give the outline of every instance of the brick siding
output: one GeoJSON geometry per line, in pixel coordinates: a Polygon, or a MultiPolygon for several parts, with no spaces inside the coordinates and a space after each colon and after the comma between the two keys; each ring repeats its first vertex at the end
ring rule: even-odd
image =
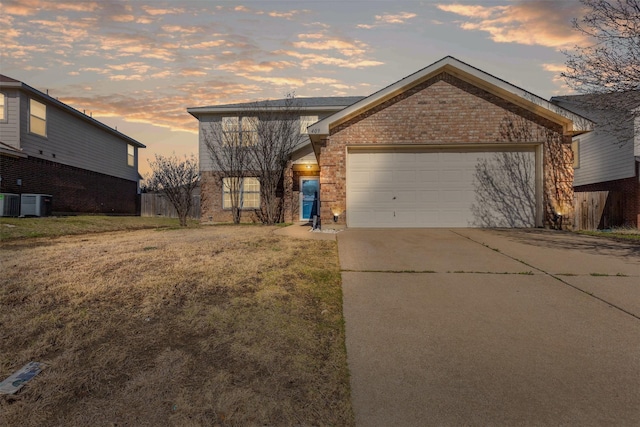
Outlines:
{"type": "MultiPolygon", "coordinates": [[[[209,171],[201,172],[201,222],[221,222],[230,223],[234,221],[231,209],[223,209],[222,178],[221,174],[209,171]]],[[[246,223],[254,223],[259,222],[258,217],[254,209],[244,209],[241,215],[241,222],[246,223]]]]}
{"type": "MultiPolygon", "coordinates": [[[[211,171],[206,171],[201,173],[202,196],[201,203],[201,222],[233,222],[232,211],[229,209],[223,209],[222,202],[222,175],[211,171]]],[[[283,202],[283,220],[286,222],[295,222],[299,221],[299,193],[300,195],[299,182],[301,176],[318,176],[318,172],[308,171],[293,171],[291,164],[286,169],[283,182],[281,187],[277,193],[278,197],[284,197],[283,202]]],[[[257,214],[254,209],[247,209],[242,211],[241,222],[251,223],[260,222],[257,214]]]]}
{"type": "MultiPolygon", "coordinates": [[[[562,127],[527,110],[446,73],[441,73],[333,128],[327,141],[322,145],[320,157],[321,181],[321,219],[324,224],[331,224],[333,216],[332,209],[344,211],[346,207],[346,156],[347,146],[366,144],[374,145],[379,144],[427,145],[445,144],[453,146],[462,144],[505,143],[500,134],[500,127],[506,115],[512,115],[526,120],[532,130],[529,139],[507,141],[509,144],[526,143],[554,144],[556,146],[544,148],[545,181],[544,186],[545,225],[550,226],[553,218],[552,210],[561,205],[566,210],[571,209],[573,197],[571,182],[573,178],[572,157],[569,139],[562,136],[562,127]],[[560,152],[562,159],[555,161],[556,167],[562,169],[562,178],[556,183],[549,183],[551,178],[547,173],[550,168],[550,154],[560,152]],[[554,137],[545,139],[546,134],[554,137]]],[[[339,216],[338,225],[346,225],[348,211],[339,216]]]]}
{"type": "Polygon", "coordinates": [[[5,193],[26,194],[31,193],[52,195],[52,213],[78,213],[139,215],[140,209],[140,197],[137,193],[137,182],[114,177],[37,158],[17,158],[5,156],[0,156],[0,175],[3,179],[0,183],[0,192],[5,193]],[[21,185],[17,184],[21,179],[21,185]]]}

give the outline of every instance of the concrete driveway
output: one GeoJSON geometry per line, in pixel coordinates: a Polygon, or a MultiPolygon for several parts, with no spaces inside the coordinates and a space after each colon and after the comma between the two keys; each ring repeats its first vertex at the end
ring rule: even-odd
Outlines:
{"type": "Polygon", "coordinates": [[[565,425],[640,425],[640,246],[546,230],[415,229],[409,230],[351,230],[337,234],[342,272],[348,360],[351,374],[352,396],[358,426],[565,425]]]}

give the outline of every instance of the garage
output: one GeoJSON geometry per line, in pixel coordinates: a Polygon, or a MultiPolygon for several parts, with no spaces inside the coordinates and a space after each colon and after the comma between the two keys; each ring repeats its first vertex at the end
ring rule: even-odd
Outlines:
{"type": "Polygon", "coordinates": [[[485,148],[446,148],[421,150],[392,148],[386,150],[354,148],[347,153],[346,199],[347,227],[363,227],[405,228],[418,227],[534,227],[536,220],[536,162],[535,147],[525,147],[485,148]]]}

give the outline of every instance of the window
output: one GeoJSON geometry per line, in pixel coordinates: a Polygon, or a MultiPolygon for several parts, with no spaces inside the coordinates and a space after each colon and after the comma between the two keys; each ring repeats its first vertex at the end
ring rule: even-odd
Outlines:
{"type": "MultiPolygon", "coordinates": [[[[256,209],[260,208],[260,184],[258,179],[254,177],[249,177],[245,178],[240,178],[239,185],[239,207],[242,209],[256,209]]],[[[238,178],[223,178],[223,209],[231,209],[232,205],[231,200],[231,188],[234,180],[238,180],[238,178]]]]}
{"type": "Polygon", "coordinates": [[[571,148],[573,152],[573,165],[574,169],[579,168],[580,166],[580,156],[579,143],[580,141],[581,140],[577,139],[572,141],[571,148]]]}
{"type": "Polygon", "coordinates": [[[7,110],[6,103],[7,105],[6,99],[7,99],[5,94],[1,93],[0,94],[0,121],[7,121],[7,110]]]}
{"type": "Polygon", "coordinates": [[[311,125],[318,121],[318,117],[317,115],[315,116],[300,116],[300,133],[303,134],[308,134],[308,132],[307,128],[311,125]]]}
{"type": "Polygon", "coordinates": [[[34,100],[35,99],[30,99],[29,110],[29,132],[45,137],[47,136],[46,129],[46,105],[34,100]]]}
{"type": "Polygon", "coordinates": [[[258,117],[242,117],[241,124],[242,139],[243,145],[250,146],[256,145],[257,140],[258,117]]]}
{"type": "Polygon", "coordinates": [[[222,117],[223,143],[225,145],[236,145],[242,143],[242,145],[249,146],[257,144],[257,134],[258,118],[256,117],[246,116],[244,117],[222,117]]]}
{"type": "Polygon", "coordinates": [[[127,146],[127,165],[133,167],[135,166],[135,149],[133,145],[129,144],[127,146]]]}

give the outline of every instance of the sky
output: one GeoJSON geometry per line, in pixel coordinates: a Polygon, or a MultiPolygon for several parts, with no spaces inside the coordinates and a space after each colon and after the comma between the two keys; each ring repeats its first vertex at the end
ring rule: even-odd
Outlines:
{"type": "Polygon", "coordinates": [[[148,146],[140,151],[139,172],[149,172],[148,160],[157,155],[198,155],[197,120],[185,111],[191,107],[280,98],[291,92],[297,97],[369,95],[449,55],[542,97],[572,93],[558,74],[564,69],[564,51],[589,42],[571,27],[571,20],[582,15],[579,0],[481,0],[469,1],[367,0],[279,1],[133,0],[129,1],[33,0],[0,0],[0,72],[53,96],[148,146]]]}

